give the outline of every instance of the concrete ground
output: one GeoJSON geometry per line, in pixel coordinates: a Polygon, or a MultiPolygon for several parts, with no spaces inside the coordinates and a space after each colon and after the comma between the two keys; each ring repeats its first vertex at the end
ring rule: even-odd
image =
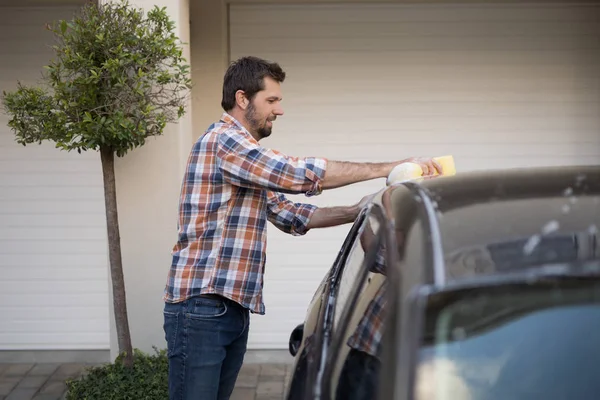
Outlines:
{"type": "MultiPolygon", "coordinates": [[[[79,376],[87,365],[75,363],[59,364],[43,363],[41,364],[0,364],[0,400],[62,400],[66,389],[65,381],[70,378],[79,376]]],[[[260,363],[262,364],[247,364],[242,367],[231,400],[282,400],[286,379],[292,368],[287,364],[260,363]]]]}

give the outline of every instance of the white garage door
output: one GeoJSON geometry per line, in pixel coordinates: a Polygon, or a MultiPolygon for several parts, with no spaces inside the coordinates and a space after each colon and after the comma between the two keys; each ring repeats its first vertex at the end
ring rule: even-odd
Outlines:
{"type": "MultiPolygon", "coordinates": [[[[107,248],[101,170],[98,156],[94,153],[82,154],[61,152],[49,143],[24,147],[15,143],[12,131],[7,127],[8,117],[1,113],[0,121],[0,349],[109,349],[109,301],[107,267],[107,248]]],[[[26,84],[33,84],[39,79],[42,68],[52,56],[49,46],[53,44],[52,36],[44,28],[45,23],[60,18],[70,18],[72,9],[56,8],[0,8],[0,90],[14,90],[17,79],[26,84]]]]}
{"type": "MultiPolygon", "coordinates": [[[[414,155],[454,155],[458,171],[508,167],[597,163],[600,159],[600,8],[596,6],[520,5],[484,6],[462,5],[273,5],[232,5],[230,12],[231,60],[246,55],[254,55],[280,62],[289,75],[283,87],[285,116],[277,120],[274,134],[263,143],[293,155],[316,155],[345,160],[370,161],[400,159],[414,155]]],[[[301,239],[291,238],[270,229],[265,295],[268,316],[255,318],[250,346],[284,348],[290,331],[301,320],[315,288],[333,259],[346,231],[345,227],[310,233],[301,239]]],[[[326,193],[311,201],[319,205],[341,205],[358,201],[365,191],[380,189],[383,180],[326,193]]],[[[294,200],[307,201],[305,197],[291,196],[294,200]]]]}

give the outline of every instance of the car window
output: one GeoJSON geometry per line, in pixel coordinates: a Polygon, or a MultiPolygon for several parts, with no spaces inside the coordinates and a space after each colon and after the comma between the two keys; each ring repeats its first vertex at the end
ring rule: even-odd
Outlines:
{"type": "Polygon", "coordinates": [[[494,290],[481,290],[461,296],[440,307],[439,303],[430,308],[423,340],[414,394],[416,400],[439,400],[451,398],[456,400],[555,399],[582,399],[595,398],[600,391],[600,383],[597,372],[600,367],[600,338],[596,333],[600,328],[600,282],[579,280],[568,284],[547,284],[541,287],[523,284],[516,288],[508,286],[494,290]]]}
{"type": "Polygon", "coordinates": [[[373,215],[368,215],[358,238],[354,244],[344,272],[341,277],[335,312],[335,323],[332,338],[339,347],[333,348],[327,362],[330,375],[325,378],[330,385],[328,389],[332,399],[349,399],[351,393],[357,390],[375,391],[379,366],[380,343],[383,333],[386,304],[386,275],[385,248],[378,219],[373,215]],[[361,376],[366,379],[357,380],[356,376],[361,376]],[[366,267],[366,275],[360,273],[366,267]]]}
{"type": "Polygon", "coordinates": [[[499,274],[521,270],[545,263],[560,263],[593,258],[598,254],[597,233],[600,226],[600,200],[598,196],[582,195],[575,198],[566,198],[562,196],[542,199],[532,198],[501,201],[491,201],[451,210],[440,213],[439,221],[448,280],[458,280],[475,275],[499,274]],[[469,225],[470,229],[464,229],[465,221],[477,221],[469,225]]]}
{"type": "Polygon", "coordinates": [[[373,242],[379,229],[378,223],[375,217],[369,212],[368,212],[358,234],[355,239],[338,279],[334,313],[334,318],[333,327],[334,335],[339,322],[339,320],[356,283],[357,274],[364,262],[365,256],[365,246],[369,243],[373,242]]]}

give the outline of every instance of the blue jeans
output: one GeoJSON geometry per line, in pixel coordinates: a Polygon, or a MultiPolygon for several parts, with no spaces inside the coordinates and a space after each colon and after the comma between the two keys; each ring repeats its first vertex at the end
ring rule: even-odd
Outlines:
{"type": "Polygon", "coordinates": [[[195,297],[186,301],[175,304],[166,303],[164,309],[164,327],[169,365],[169,400],[228,400],[232,392],[245,355],[249,328],[249,311],[234,301],[220,297],[195,297]]]}

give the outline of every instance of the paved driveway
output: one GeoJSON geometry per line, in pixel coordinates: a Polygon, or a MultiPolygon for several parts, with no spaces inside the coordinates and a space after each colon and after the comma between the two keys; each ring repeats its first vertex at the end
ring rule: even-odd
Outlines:
{"type": "MultiPolygon", "coordinates": [[[[65,390],[65,380],[79,375],[86,366],[82,364],[0,364],[0,400],[59,400],[63,397],[65,390]]],[[[242,368],[231,400],[282,400],[285,380],[291,369],[287,364],[247,364],[242,368]]]]}

